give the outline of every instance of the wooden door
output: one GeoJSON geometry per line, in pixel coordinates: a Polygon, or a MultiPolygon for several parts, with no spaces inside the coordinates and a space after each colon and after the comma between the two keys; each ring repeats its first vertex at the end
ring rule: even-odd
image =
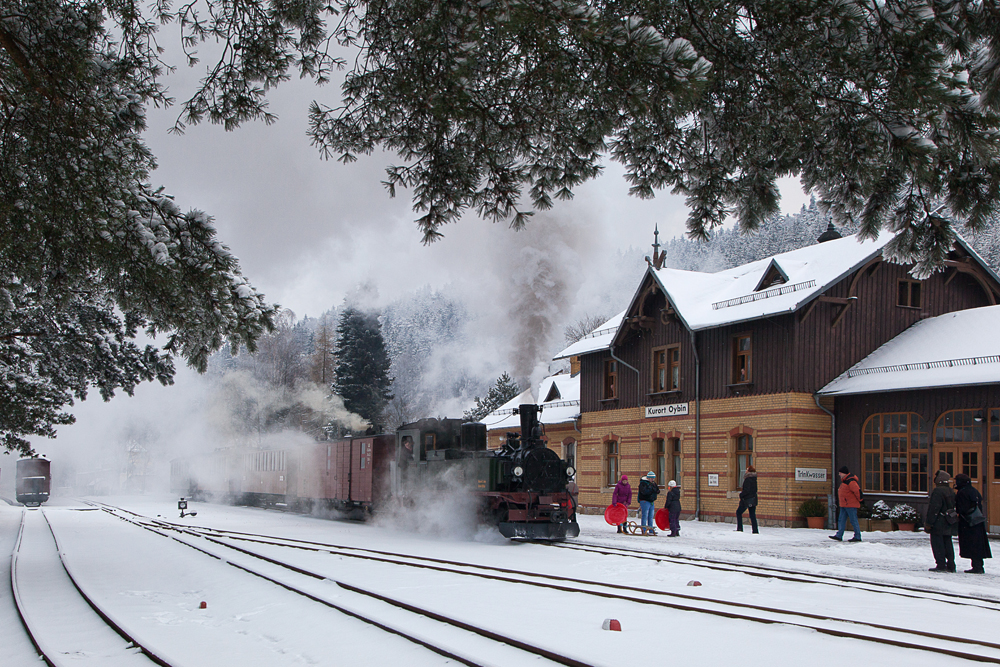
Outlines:
{"type": "Polygon", "coordinates": [[[986,465],[986,472],[985,505],[988,515],[988,525],[990,533],[1000,533],[1000,443],[991,443],[989,447],[986,465]]]}
{"type": "Polygon", "coordinates": [[[965,474],[970,477],[975,488],[983,494],[983,463],[981,459],[982,449],[981,444],[944,444],[935,446],[935,454],[936,466],[933,472],[940,470],[946,470],[953,478],[959,474],[965,474]]]}

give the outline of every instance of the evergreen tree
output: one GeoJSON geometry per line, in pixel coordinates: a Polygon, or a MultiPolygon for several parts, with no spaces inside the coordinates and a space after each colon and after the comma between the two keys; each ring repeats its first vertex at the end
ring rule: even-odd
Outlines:
{"type": "Polygon", "coordinates": [[[520,394],[521,390],[515,381],[511,379],[508,373],[504,372],[497,379],[487,394],[485,398],[475,397],[476,407],[463,413],[463,418],[467,421],[479,421],[489,414],[520,394]]]}
{"type": "Polygon", "coordinates": [[[374,427],[382,426],[383,412],[392,395],[390,391],[392,380],[389,375],[390,361],[377,317],[362,312],[357,308],[349,306],[342,311],[337,328],[337,363],[335,369],[334,391],[342,397],[346,408],[364,418],[374,427]]]}

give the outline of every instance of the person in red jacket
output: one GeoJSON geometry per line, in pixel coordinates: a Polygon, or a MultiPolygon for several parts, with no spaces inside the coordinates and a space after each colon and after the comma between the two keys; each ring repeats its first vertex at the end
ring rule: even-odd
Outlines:
{"type": "Polygon", "coordinates": [[[848,518],[851,524],[854,531],[854,537],[849,541],[854,542],[862,542],[860,527],[857,514],[861,504],[861,492],[858,478],[851,474],[847,466],[842,466],[839,471],[841,482],[838,488],[839,513],[838,520],[838,532],[829,538],[838,541],[842,541],[848,518]]]}
{"type": "MultiPolygon", "coordinates": [[[[626,508],[630,505],[632,497],[632,491],[626,474],[622,474],[620,479],[614,489],[612,497],[612,505],[618,503],[622,503],[626,508]]],[[[624,523],[618,525],[617,533],[625,533],[624,523]]],[[[625,520],[627,523],[627,515],[625,520]]]]}

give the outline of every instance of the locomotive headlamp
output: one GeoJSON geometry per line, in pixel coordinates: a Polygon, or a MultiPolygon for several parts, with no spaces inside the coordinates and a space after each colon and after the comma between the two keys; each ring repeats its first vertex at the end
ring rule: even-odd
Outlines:
{"type": "Polygon", "coordinates": [[[576,473],[575,468],[572,466],[568,466],[566,469],[566,474],[571,477],[576,473]]]}
{"type": "Polygon", "coordinates": [[[513,474],[517,477],[521,477],[522,476],[524,472],[523,467],[519,466],[515,466],[513,470],[513,474]]]}
{"type": "Polygon", "coordinates": [[[186,500],[182,497],[178,502],[178,509],[180,510],[184,510],[188,508],[188,504],[186,500]]]}

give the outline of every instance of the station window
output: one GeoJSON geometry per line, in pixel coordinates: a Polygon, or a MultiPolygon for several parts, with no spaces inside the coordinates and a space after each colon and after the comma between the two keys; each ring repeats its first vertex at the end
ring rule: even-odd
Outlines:
{"type": "Polygon", "coordinates": [[[903,279],[898,282],[898,288],[897,305],[901,307],[917,308],[921,308],[921,282],[907,279],[903,279]]]}
{"type": "Polygon", "coordinates": [[[978,443],[982,441],[982,429],[981,414],[979,421],[976,420],[977,410],[953,410],[944,413],[936,422],[934,437],[935,443],[958,443],[965,442],[978,443]]]}
{"type": "Polygon", "coordinates": [[[673,461],[673,479],[679,484],[681,483],[682,471],[680,438],[670,438],[673,461]]]}
{"type": "Polygon", "coordinates": [[[744,479],[747,467],[753,464],[753,436],[749,434],[740,434],[735,437],[734,445],[737,474],[734,478],[737,480],[735,489],[741,489],[744,479]]]}
{"type": "Polygon", "coordinates": [[[619,443],[615,440],[609,440],[606,444],[606,462],[607,486],[613,486],[617,483],[619,476],[619,443]]]}
{"type": "Polygon", "coordinates": [[[653,469],[658,473],[658,482],[660,487],[664,487],[667,482],[666,459],[666,448],[664,439],[658,437],[654,442],[654,462],[653,469]]]}
{"type": "Polygon", "coordinates": [[[752,343],[750,334],[741,334],[733,337],[732,372],[732,384],[739,384],[750,383],[752,380],[752,343]]]}
{"type": "Polygon", "coordinates": [[[653,392],[655,393],[679,390],[680,354],[680,345],[656,348],[653,352],[653,392]]]}
{"type": "Polygon", "coordinates": [[[607,400],[617,398],[617,362],[614,360],[606,360],[604,366],[604,399],[607,400]]]}
{"type": "Polygon", "coordinates": [[[897,493],[910,493],[927,492],[929,451],[929,432],[925,421],[916,413],[884,413],[870,416],[863,426],[863,482],[865,491],[897,493]]]}

